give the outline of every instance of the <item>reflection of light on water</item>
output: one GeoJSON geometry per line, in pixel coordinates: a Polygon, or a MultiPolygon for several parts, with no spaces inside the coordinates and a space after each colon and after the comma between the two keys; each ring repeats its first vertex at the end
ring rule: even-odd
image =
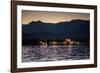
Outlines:
{"type": "Polygon", "coordinates": [[[81,59],[85,59],[89,58],[89,54],[88,47],[83,45],[51,45],[49,46],[45,44],[44,46],[43,44],[39,46],[23,46],[22,53],[23,62],[27,62],[28,60],[28,62],[37,61],[35,62],[40,61],[50,61],[65,60],[74,60],[81,59]]]}
{"type": "Polygon", "coordinates": [[[54,49],[58,47],[57,45],[52,45],[52,46],[54,49]]]}
{"type": "Polygon", "coordinates": [[[58,60],[57,54],[57,50],[56,50],[58,46],[56,45],[51,46],[54,48],[53,51],[53,60],[58,60]]]}

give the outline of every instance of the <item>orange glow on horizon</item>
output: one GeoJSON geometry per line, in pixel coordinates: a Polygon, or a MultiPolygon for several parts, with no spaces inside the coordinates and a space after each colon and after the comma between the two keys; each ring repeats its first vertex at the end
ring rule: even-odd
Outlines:
{"type": "Polygon", "coordinates": [[[54,12],[40,11],[33,11],[23,10],[22,13],[22,24],[27,24],[31,22],[32,21],[41,21],[45,23],[55,23],[67,21],[72,21],[70,20],[76,19],[89,20],[90,16],[88,13],[76,13],[62,12],[54,12]]]}

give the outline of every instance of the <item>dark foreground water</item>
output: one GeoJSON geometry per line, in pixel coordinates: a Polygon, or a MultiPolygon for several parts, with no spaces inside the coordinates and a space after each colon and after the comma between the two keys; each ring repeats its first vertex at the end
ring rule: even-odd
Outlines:
{"type": "Polygon", "coordinates": [[[63,45],[55,46],[57,45],[50,46],[46,46],[42,45],[40,46],[23,46],[22,49],[22,62],[36,62],[51,61],[66,60],[78,60],[85,59],[89,59],[89,47],[85,45],[65,45],[67,46],[63,45]]]}

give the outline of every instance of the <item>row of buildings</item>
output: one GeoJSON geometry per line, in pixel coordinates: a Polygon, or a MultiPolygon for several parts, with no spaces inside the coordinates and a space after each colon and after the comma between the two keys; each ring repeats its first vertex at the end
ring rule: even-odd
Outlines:
{"type": "MultiPolygon", "coordinates": [[[[69,38],[67,38],[62,42],[55,41],[51,41],[50,40],[49,45],[62,45],[60,44],[67,45],[71,45],[75,44],[79,45],[81,43],[79,42],[73,41],[69,38]]],[[[48,43],[46,42],[40,41],[40,45],[48,45],[48,43]]]]}

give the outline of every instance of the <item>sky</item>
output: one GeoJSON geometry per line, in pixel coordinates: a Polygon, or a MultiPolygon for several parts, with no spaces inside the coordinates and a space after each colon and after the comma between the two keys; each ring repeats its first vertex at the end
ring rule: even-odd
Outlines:
{"type": "Polygon", "coordinates": [[[90,14],[88,13],[76,13],[62,12],[55,12],[41,11],[35,11],[23,10],[22,13],[22,24],[28,24],[33,21],[41,21],[45,23],[56,23],[60,22],[69,21],[77,19],[85,20],[89,20],[90,16],[90,14]]]}

